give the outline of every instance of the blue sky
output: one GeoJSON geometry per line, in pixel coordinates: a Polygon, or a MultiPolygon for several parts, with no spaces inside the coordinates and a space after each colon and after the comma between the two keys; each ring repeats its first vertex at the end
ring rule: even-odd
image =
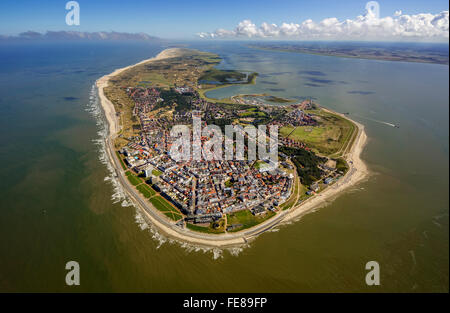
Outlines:
{"type": "MultiPolygon", "coordinates": [[[[213,31],[218,28],[233,29],[241,20],[249,19],[258,26],[263,22],[273,23],[292,22],[299,23],[307,19],[318,21],[331,17],[335,17],[339,19],[353,19],[359,15],[364,14],[366,1],[348,0],[344,1],[324,0],[320,1],[308,0],[233,0],[221,1],[155,0],[78,0],[81,10],[80,18],[81,26],[66,26],[65,21],[65,8],[66,0],[0,0],[0,34],[7,35],[12,35],[29,30],[44,32],[48,30],[105,31],[138,32],[143,32],[165,38],[180,38],[193,39],[196,33],[213,31]]],[[[381,17],[393,15],[395,11],[400,10],[405,14],[431,13],[435,14],[448,9],[448,1],[438,0],[419,1],[409,0],[385,1],[379,0],[381,17]]]]}

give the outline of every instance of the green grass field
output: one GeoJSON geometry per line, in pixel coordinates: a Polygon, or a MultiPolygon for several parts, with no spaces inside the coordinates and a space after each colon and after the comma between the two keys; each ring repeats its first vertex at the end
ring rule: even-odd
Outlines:
{"type": "Polygon", "coordinates": [[[217,234],[224,233],[224,228],[222,227],[218,229],[215,229],[210,226],[211,227],[206,227],[193,224],[189,223],[186,223],[186,227],[191,230],[194,231],[205,233],[213,234],[217,234]]]}
{"type": "Polygon", "coordinates": [[[163,212],[163,214],[167,216],[170,219],[176,221],[180,220],[182,217],[182,215],[172,212],[163,212]]]}
{"type": "Polygon", "coordinates": [[[150,199],[150,202],[159,210],[163,212],[167,211],[171,211],[175,210],[163,197],[158,195],[150,199]]]}
{"type": "Polygon", "coordinates": [[[196,225],[190,223],[186,223],[186,227],[189,229],[194,231],[206,233],[210,233],[210,229],[209,227],[205,227],[196,225]]]}
{"type": "Polygon", "coordinates": [[[127,177],[131,184],[135,186],[138,191],[153,204],[154,207],[160,211],[165,215],[172,220],[177,221],[183,218],[183,216],[181,212],[170,204],[166,199],[159,195],[157,193],[152,187],[143,182],[143,180],[135,175],[130,171],[126,171],[125,173],[127,177]]]}
{"type": "Polygon", "coordinates": [[[136,186],[142,183],[142,180],[138,177],[129,171],[128,172],[127,170],[126,175],[128,179],[132,185],[136,186]]]}
{"type": "Polygon", "coordinates": [[[303,142],[317,152],[324,155],[337,155],[341,154],[349,142],[356,127],[349,121],[341,117],[328,112],[316,110],[312,113],[316,114],[319,122],[319,126],[300,126],[296,127],[288,126],[280,128],[280,135],[294,140],[303,142]]]}
{"type": "Polygon", "coordinates": [[[268,115],[264,112],[258,111],[252,111],[250,112],[244,112],[239,114],[240,117],[264,117],[268,115]]]}
{"type": "Polygon", "coordinates": [[[156,193],[156,191],[152,188],[149,186],[145,184],[141,184],[135,187],[138,189],[138,190],[144,197],[149,198],[155,195],[156,193]]]}
{"type": "Polygon", "coordinates": [[[162,212],[165,215],[171,219],[175,221],[176,221],[182,218],[182,214],[175,208],[166,200],[161,196],[157,195],[149,199],[149,201],[153,204],[155,208],[162,212]]]}
{"type": "Polygon", "coordinates": [[[249,228],[261,223],[275,215],[275,213],[270,211],[267,211],[266,215],[260,216],[255,216],[249,211],[251,210],[244,210],[236,212],[228,214],[227,215],[227,223],[228,225],[237,224],[242,224],[242,226],[241,227],[230,230],[230,232],[234,232],[249,228]]]}
{"type": "Polygon", "coordinates": [[[206,70],[200,78],[199,76],[199,80],[210,81],[224,83],[229,83],[229,80],[234,80],[239,81],[243,80],[246,76],[245,74],[238,71],[230,70],[223,70],[215,68],[211,68],[207,70],[206,70]]]}

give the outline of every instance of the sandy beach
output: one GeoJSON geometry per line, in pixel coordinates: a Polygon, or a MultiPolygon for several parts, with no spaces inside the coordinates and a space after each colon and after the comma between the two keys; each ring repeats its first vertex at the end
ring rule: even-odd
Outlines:
{"type": "MultiPolygon", "coordinates": [[[[367,137],[363,125],[352,120],[352,121],[358,128],[355,140],[350,150],[345,157],[349,165],[349,169],[345,176],[335,183],[316,195],[290,210],[283,221],[288,221],[297,218],[313,209],[326,205],[327,203],[331,201],[345,190],[361,181],[367,177],[369,173],[367,167],[360,157],[361,154],[367,142],[367,137]]],[[[332,113],[336,114],[338,113],[334,112],[332,113]]]]}
{"type": "MultiPolygon", "coordinates": [[[[344,177],[318,194],[290,209],[279,213],[272,218],[252,228],[233,233],[229,233],[217,235],[200,233],[181,228],[169,221],[152,206],[150,202],[143,199],[125,177],[124,172],[115,154],[113,141],[120,129],[114,106],[106,97],[103,89],[108,85],[109,79],[134,66],[179,55],[181,49],[174,48],[161,51],[157,56],[123,68],[117,69],[113,72],[98,79],[96,85],[98,89],[99,99],[109,126],[109,131],[106,140],[107,153],[116,172],[117,177],[132,200],[141,210],[152,224],[165,235],[175,239],[197,245],[209,247],[223,247],[243,245],[260,234],[276,226],[297,218],[314,209],[323,206],[335,198],[346,189],[363,180],[368,174],[368,169],[360,157],[366,143],[367,137],[364,131],[364,126],[350,119],[358,128],[357,134],[352,146],[345,156],[350,168],[344,177]]],[[[339,114],[341,116],[348,119],[345,115],[339,114]]]]}

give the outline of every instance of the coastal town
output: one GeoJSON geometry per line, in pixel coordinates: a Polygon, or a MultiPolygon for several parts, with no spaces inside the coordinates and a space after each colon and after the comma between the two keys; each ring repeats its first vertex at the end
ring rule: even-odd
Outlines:
{"type": "MultiPolygon", "coordinates": [[[[185,86],[176,88],[165,93],[157,88],[140,88],[126,87],[126,93],[133,99],[135,104],[133,114],[139,119],[142,129],[138,136],[131,138],[127,146],[120,149],[120,153],[124,158],[126,165],[137,174],[141,174],[162,196],[173,204],[186,216],[185,220],[197,224],[210,223],[221,219],[224,214],[245,210],[249,210],[254,215],[262,215],[269,211],[273,212],[278,211],[277,207],[288,199],[292,191],[293,181],[293,174],[282,170],[269,160],[263,160],[254,162],[246,160],[228,160],[176,162],[170,155],[170,149],[175,138],[170,135],[170,127],[183,121],[187,122],[193,116],[206,117],[198,108],[203,107],[210,108],[209,113],[213,112],[217,115],[226,117],[229,112],[215,110],[216,105],[203,100],[190,88],[185,86]],[[174,112],[172,119],[159,119],[149,114],[160,104],[172,98],[171,92],[188,97],[192,106],[197,110],[182,112],[174,112]]],[[[298,119],[304,118],[297,115],[298,119]]]]}
{"type": "MultiPolygon", "coordinates": [[[[209,68],[218,63],[215,56],[189,55],[184,59],[175,57],[171,62],[154,63],[143,71],[147,74],[166,68],[165,80],[149,75],[139,77],[139,70],[123,79],[118,79],[107,91],[115,106],[115,118],[122,121],[122,128],[115,140],[116,154],[129,181],[158,211],[179,228],[200,232],[216,234],[239,231],[253,227],[301,203],[342,178],[348,169],[346,162],[337,156],[339,151],[335,149],[329,153],[320,153],[324,147],[308,142],[309,134],[319,128],[335,129],[338,146],[343,147],[343,131],[347,130],[335,123],[336,116],[324,112],[310,98],[300,102],[268,95],[240,95],[219,102],[206,97],[203,91],[228,82],[228,76],[241,77],[236,72],[228,71],[208,70],[206,74],[190,63],[184,66],[193,70],[189,75],[177,68],[181,61],[208,64],[209,68]],[[201,126],[216,125],[223,129],[227,125],[240,127],[266,125],[269,129],[274,126],[281,129],[281,135],[278,139],[278,154],[276,163],[270,157],[255,160],[248,157],[248,150],[245,146],[245,158],[226,160],[177,160],[171,153],[171,148],[177,138],[171,135],[171,128],[176,125],[190,125],[195,117],[202,121],[201,126]],[[203,79],[207,74],[209,80],[203,79]],[[334,157],[326,156],[334,153],[334,157]]],[[[241,132],[247,143],[256,139],[245,132],[241,132]]],[[[210,138],[203,133],[201,137],[202,144],[210,138]]],[[[241,78],[237,84],[252,83],[241,78]]],[[[327,149],[335,148],[324,141],[327,149]]],[[[333,141],[332,133],[326,142],[333,141]]],[[[258,75],[254,73],[252,80],[258,75]]]]}

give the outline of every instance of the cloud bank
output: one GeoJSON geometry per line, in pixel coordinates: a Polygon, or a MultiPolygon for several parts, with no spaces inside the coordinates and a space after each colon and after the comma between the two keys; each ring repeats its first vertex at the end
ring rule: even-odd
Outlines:
{"type": "Polygon", "coordinates": [[[319,22],[315,22],[310,19],[306,20],[299,24],[295,23],[270,24],[265,22],[258,27],[250,20],[245,20],[239,23],[234,30],[219,29],[214,32],[203,32],[196,35],[202,38],[266,38],[281,39],[285,38],[289,39],[350,40],[403,40],[444,41],[448,41],[449,37],[449,11],[444,11],[440,13],[436,14],[425,13],[413,15],[403,14],[401,10],[394,12],[393,16],[378,18],[370,11],[353,19],[349,19],[341,21],[334,17],[327,18],[319,22]]]}

